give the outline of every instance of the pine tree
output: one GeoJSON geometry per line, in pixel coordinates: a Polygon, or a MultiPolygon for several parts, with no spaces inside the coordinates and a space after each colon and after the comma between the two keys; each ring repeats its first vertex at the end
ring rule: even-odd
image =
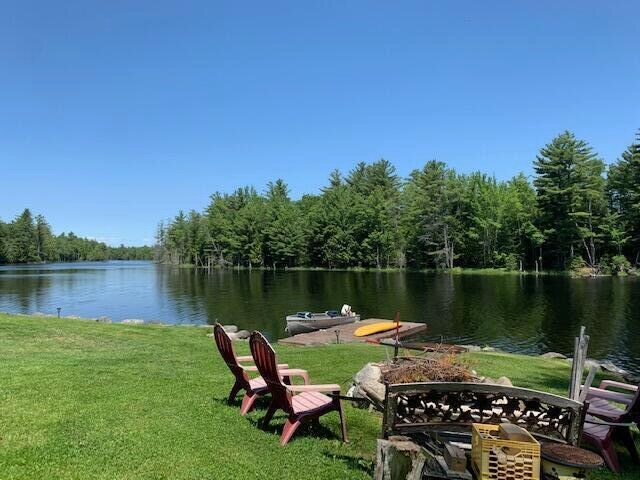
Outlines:
{"type": "Polygon", "coordinates": [[[8,233],[8,238],[6,244],[6,252],[7,260],[11,263],[26,263],[40,261],[38,253],[36,234],[33,217],[29,209],[25,209],[9,226],[8,233]]]}
{"type": "Polygon", "coordinates": [[[453,269],[458,249],[462,243],[463,232],[462,227],[462,187],[459,179],[453,171],[448,169],[443,162],[432,160],[427,163],[422,170],[416,170],[411,173],[409,181],[405,189],[406,210],[403,223],[410,247],[410,259],[419,266],[433,266],[453,269]]]}
{"type": "Polygon", "coordinates": [[[278,265],[293,266],[300,254],[304,241],[300,211],[288,196],[288,188],[283,180],[279,179],[275,182],[269,182],[267,191],[265,209],[266,222],[264,233],[267,255],[274,270],[278,265]]]}
{"type": "Polygon", "coordinates": [[[636,135],[636,141],[629,146],[623,153],[621,157],[610,169],[608,177],[607,190],[610,201],[611,207],[616,216],[614,231],[614,242],[622,253],[622,246],[629,245],[630,249],[629,253],[635,263],[640,265],[640,129],[636,135]]]}
{"type": "Polygon", "coordinates": [[[537,192],[538,207],[540,214],[538,225],[545,237],[545,250],[554,256],[556,266],[566,267],[571,260],[583,249],[587,263],[592,267],[596,267],[598,262],[596,246],[602,239],[600,229],[605,211],[604,190],[604,162],[600,160],[587,143],[576,138],[573,133],[566,131],[553,139],[551,143],[542,148],[534,164],[537,176],[534,181],[537,192]]]}

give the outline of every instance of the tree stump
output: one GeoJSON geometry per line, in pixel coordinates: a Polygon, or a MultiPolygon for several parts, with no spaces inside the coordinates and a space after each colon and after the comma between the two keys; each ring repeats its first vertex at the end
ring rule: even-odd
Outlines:
{"type": "Polygon", "coordinates": [[[377,441],[376,464],[374,476],[374,480],[421,480],[422,474],[426,458],[420,446],[411,441],[407,437],[399,436],[393,436],[386,440],[380,439],[377,441]]]}

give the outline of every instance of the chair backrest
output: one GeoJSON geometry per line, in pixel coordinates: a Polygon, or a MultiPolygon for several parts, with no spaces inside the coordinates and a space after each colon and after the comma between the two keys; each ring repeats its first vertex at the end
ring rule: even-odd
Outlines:
{"type": "Polygon", "coordinates": [[[621,421],[631,421],[637,423],[640,427],[640,384],[638,387],[631,403],[626,410],[621,421]]]}
{"type": "Polygon", "coordinates": [[[292,413],[293,409],[291,399],[291,394],[287,389],[278,371],[276,353],[265,337],[259,331],[253,331],[250,337],[250,348],[256,366],[261,376],[266,383],[272,396],[272,402],[287,413],[292,413]]]}
{"type": "Polygon", "coordinates": [[[246,391],[249,387],[249,380],[247,375],[243,368],[239,364],[237,360],[233,346],[233,342],[226,332],[221,324],[217,323],[214,326],[214,336],[217,347],[224,361],[238,381],[246,391]]]}

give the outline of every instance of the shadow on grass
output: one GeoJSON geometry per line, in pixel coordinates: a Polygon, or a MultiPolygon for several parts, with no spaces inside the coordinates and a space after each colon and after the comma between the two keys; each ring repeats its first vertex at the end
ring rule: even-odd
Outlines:
{"type": "MultiPolygon", "coordinates": [[[[320,439],[334,439],[339,438],[332,430],[322,425],[318,419],[313,419],[302,423],[296,431],[292,441],[297,437],[307,436],[320,439]]],[[[278,411],[274,416],[269,425],[263,426],[263,419],[264,415],[248,418],[248,421],[258,428],[265,432],[280,435],[282,432],[286,418],[282,411],[278,411]]]]}

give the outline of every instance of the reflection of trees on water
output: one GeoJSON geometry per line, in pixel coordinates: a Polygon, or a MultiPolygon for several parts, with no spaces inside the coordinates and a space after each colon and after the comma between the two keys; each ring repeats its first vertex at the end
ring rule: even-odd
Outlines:
{"type": "Polygon", "coordinates": [[[48,304],[47,299],[52,286],[52,282],[50,277],[34,275],[27,276],[0,276],[0,310],[4,310],[21,313],[32,313],[38,311],[42,306],[48,304]]]}
{"type": "Polygon", "coordinates": [[[503,349],[531,353],[550,350],[572,353],[573,339],[582,324],[591,336],[590,355],[616,360],[640,358],[640,279],[632,278],[571,279],[559,276],[457,275],[410,272],[350,272],[298,271],[286,272],[221,270],[207,271],[148,265],[143,268],[120,267],[96,269],[83,268],[61,271],[0,272],[0,310],[29,313],[39,311],[55,313],[55,306],[63,306],[63,314],[107,315],[115,319],[138,317],[178,323],[214,322],[233,323],[244,329],[260,329],[275,338],[284,336],[285,314],[301,310],[339,309],[343,303],[349,303],[364,317],[391,318],[399,310],[403,321],[427,322],[428,328],[425,338],[429,339],[495,345],[503,349]]]}
{"type": "Polygon", "coordinates": [[[319,311],[339,307],[346,302],[365,317],[392,318],[396,310],[400,311],[403,320],[426,322],[428,326],[427,339],[437,340],[443,335],[445,340],[495,345],[508,350],[533,353],[551,350],[569,353],[573,350],[573,339],[580,325],[585,325],[592,336],[590,352],[601,357],[615,351],[638,357],[637,341],[640,329],[637,320],[640,307],[638,298],[629,293],[640,286],[637,281],[614,279],[572,279],[564,277],[504,276],[369,272],[314,272],[214,271],[210,273],[185,269],[160,269],[159,288],[168,292],[177,319],[239,324],[241,328],[264,330],[274,337],[284,336],[284,314],[305,309],[319,311]]]}

